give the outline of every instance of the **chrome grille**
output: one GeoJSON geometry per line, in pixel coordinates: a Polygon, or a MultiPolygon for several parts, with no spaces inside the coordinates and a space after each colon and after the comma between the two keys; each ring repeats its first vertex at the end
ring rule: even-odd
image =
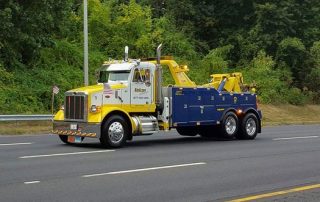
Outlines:
{"type": "Polygon", "coordinates": [[[65,99],[65,114],[65,120],[83,120],[84,122],[86,115],[86,107],[87,103],[86,96],[83,94],[66,94],[65,99]]]}

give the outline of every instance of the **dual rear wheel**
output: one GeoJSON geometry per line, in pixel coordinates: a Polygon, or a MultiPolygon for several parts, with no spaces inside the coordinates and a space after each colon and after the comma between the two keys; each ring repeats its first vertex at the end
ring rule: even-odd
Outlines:
{"type": "Polygon", "coordinates": [[[248,113],[240,119],[237,116],[234,112],[230,111],[225,114],[222,121],[220,125],[214,126],[204,126],[196,128],[197,127],[183,127],[177,128],[177,132],[181,135],[186,136],[194,136],[198,134],[205,138],[210,138],[219,137],[228,139],[232,139],[237,138],[237,139],[246,140],[253,139],[257,136],[260,125],[258,119],[256,115],[252,113],[248,113]]]}
{"type": "Polygon", "coordinates": [[[240,129],[238,133],[234,136],[238,139],[246,140],[250,140],[255,139],[258,133],[260,125],[259,123],[256,115],[252,113],[249,113],[245,115],[241,122],[240,129]]]}

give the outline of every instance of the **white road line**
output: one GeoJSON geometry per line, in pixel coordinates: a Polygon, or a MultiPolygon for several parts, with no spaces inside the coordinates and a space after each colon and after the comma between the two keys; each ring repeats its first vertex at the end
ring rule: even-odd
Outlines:
{"type": "Polygon", "coordinates": [[[0,146],[8,146],[21,145],[29,145],[34,143],[30,142],[25,142],[23,143],[10,143],[0,144],[0,146]]]}
{"type": "Polygon", "coordinates": [[[277,141],[278,140],[285,140],[300,139],[308,139],[313,138],[317,138],[320,136],[303,136],[301,137],[296,137],[282,138],[274,138],[273,140],[277,141]]]}
{"type": "Polygon", "coordinates": [[[154,170],[167,169],[172,168],[185,167],[190,166],[203,165],[207,163],[203,162],[199,162],[197,163],[182,164],[176,165],[164,166],[158,167],[154,167],[138,169],[130,170],[117,171],[113,172],[103,173],[95,174],[85,175],[81,176],[85,178],[91,177],[107,175],[112,175],[121,174],[137,172],[147,171],[154,170]]]}
{"type": "Polygon", "coordinates": [[[80,152],[64,153],[60,153],[50,154],[40,155],[26,156],[18,157],[22,159],[35,158],[45,157],[62,156],[73,155],[86,154],[99,153],[103,153],[115,151],[116,150],[97,150],[95,151],[80,152]]]}
{"type": "Polygon", "coordinates": [[[27,182],[24,182],[24,184],[31,184],[40,183],[40,181],[31,181],[27,182]]]}

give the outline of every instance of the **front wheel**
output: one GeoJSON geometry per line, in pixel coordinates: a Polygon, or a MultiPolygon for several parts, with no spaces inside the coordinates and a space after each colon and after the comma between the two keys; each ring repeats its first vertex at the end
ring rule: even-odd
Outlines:
{"type": "Polygon", "coordinates": [[[122,147],[126,142],[129,133],[129,129],[128,125],[123,117],[118,115],[114,115],[110,117],[109,117],[103,126],[100,141],[103,146],[116,148],[118,147],[122,147]]]}

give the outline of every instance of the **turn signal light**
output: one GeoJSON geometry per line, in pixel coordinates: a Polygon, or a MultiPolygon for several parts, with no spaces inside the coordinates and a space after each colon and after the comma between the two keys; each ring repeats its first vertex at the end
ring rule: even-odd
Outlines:
{"type": "Polygon", "coordinates": [[[243,113],[242,109],[238,109],[236,113],[239,115],[241,115],[243,113]]]}
{"type": "Polygon", "coordinates": [[[100,106],[92,105],[90,109],[90,112],[94,113],[98,113],[101,112],[101,107],[100,106]]]}

